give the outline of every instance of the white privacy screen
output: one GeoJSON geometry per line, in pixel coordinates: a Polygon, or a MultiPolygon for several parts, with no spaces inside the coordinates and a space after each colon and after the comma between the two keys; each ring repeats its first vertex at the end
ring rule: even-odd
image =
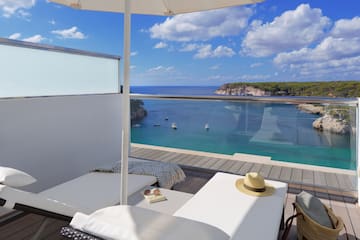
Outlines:
{"type": "Polygon", "coordinates": [[[0,98],[13,97],[50,96],[59,95],[101,94],[106,93],[115,93],[119,92],[119,58],[113,58],[93,55],[77,54],[69,52],[53,51],[48,49],[44,49],[5,45],[0,44],[0,98]]]}

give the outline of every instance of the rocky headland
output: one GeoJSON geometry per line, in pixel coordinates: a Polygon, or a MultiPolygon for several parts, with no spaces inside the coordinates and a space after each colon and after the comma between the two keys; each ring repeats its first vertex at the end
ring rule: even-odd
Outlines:
{"type": "Polygon", "coordinates": [[[215,91],[215,94],[222,95],[241,96],[270,96],[270,93],[267,92],[258,88],[256,88],[252,86],[243,85],[239,86],[233,86],[230,84],[225,84],[215,91]]]}
{"type": "Polygon", "coordinates": [[[144,105],[143,101],[141,100],[132,100],[130,101],[131,107],[131,121],[137,121],[141,120],[145,117],[147,116],[147,112],[143,105],[144,105]]]}
{"type": "Polygon", "coordinates": [[[296,107],[300,110],[304,112],[318,115],[323,115],[325,114],[325,110],[323,106],[318,106],[311,104],[300,104],[296,107]]]}
{"type": "Polygon", "coordinates": [[[348,134],[351,130],[351,126],[349,120],[343,112],[343,110],[331,109],[326,111],[324,106],[308,104],[299,104],[298,109],[305,112],[322,116],[318,118],[311,124],[314,128],[320,131],[327,131],[338,134],[348,134]]]}

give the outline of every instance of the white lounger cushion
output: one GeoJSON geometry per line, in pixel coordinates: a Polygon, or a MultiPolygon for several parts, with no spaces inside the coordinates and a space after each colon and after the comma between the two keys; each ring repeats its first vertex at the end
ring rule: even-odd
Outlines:
{"type": "Polygon", "coordinates": [[[105,239],[118,240],[138,240],[142,239],[151,240],[183,240],[187,239],[206,240],[224,240],[230,238],[225,233],[218,229],[209,225],[180,217],[176,217],[146,209],[133,206],[127,206],[123,205],[101,209],[90,215],[86,215],[81,213],[76,213],[70,225],[74,228],[105,239]]]}
{"type": "MultiPolygon", "coordinates": [[[[0,185],[0,197],[7,201],[4,207],[12,208],[15,203],[21,204],[60,214],[72,217],[77,211],[89,214],[98,209],[114,205],[119,203],[120,195],[120,174],[110,173],[100,173],[92,172],[56,186],[37,194],[15,189],[4,185],[0,185]]],[[[156,178],[152,176],[148,176],[129,174],[128,177],[128,195],[130,195],[141,189],[145,186],[154,184],[156,182],[156,178]]]]}
{"type": "Polygon", "coordinates": [[[28,174],[22,171],[16,169],[5,167],[0,166],[0,184],[1,184],[14,187],[20,187],[28,185],[33,183],[36,182],[36,179],[28,174]]]}

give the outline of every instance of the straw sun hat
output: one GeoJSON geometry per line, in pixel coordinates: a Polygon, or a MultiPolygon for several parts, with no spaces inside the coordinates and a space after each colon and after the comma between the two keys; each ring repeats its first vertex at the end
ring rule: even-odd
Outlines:
{"type": "Polygon", "coordinates": [[[265,183],[264,179],[259,173],[253,172],[251,172],[246,174],[244,178],[238,179],[235,184],[237,189],[242,192],[246,194],[259,197],[268,196],[272,195],[275,191],[274,187],[270,185],[265,183]]]}

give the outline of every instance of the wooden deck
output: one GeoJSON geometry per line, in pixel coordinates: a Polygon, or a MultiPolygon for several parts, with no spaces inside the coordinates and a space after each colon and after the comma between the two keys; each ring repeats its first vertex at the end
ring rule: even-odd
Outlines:
{"type": "Polygon", "coordinates": [[[263,157],[251,155],[244,155],[242,159],[228,155],[215,154],[200,152],[175,149],[145,145],[133,144],[131,150],[131,156],[137,158],[161,161],[166,162],[172,162],[180,165],[186,169],[196,169],[197,171],[214,172],[221,171],[235,174],[244,175],[248,172],[259,172],[267,179],[277,180],[285,182],[296,192],[302,189],[319,192],[325,194],[338,195],[344,197],[346,201],[353,202],[357,202],[357,189],[356,184],[357,180],[355,171],[341,170],[312,166],[309,167],[296,164],[292,164],[270,161],[263,157]]]}
{"type": "MultiPolygon", "coordinates": [[[[345,223],[347,228],[349,239],[352,240],[360,239],[360,210],[356,205],[345,201],[344,197],[321,193],[314,192],[317,196],[321,198],[324,203],[333,208],[333,209],[337,215],[341,216],[345,223]]],[[[43,217],[32,214],[28,214],[13,221],[2,223],[0,218],[0,239],[3,240],[24,240],[31,239],[43,220],[43,217]]],[[[187,177],[185,181],[175,186],[174,189],[180,191],[191,193],[195,193],[212,177],[213,173],[201,171],[201,172],[193,170],[185,170],[187,177]]],[[[65,240],[65,238],[60,237],[59,233],[62,226],[65,226],[69,223],[52,219],[50,223],[39,239],[44,240],[51,239],[55,239],[65,240]]],[[[291,188],[287,196],[285,210],[285,219],[292,215],[292,207],[291,203],[294,202],[295,196],[291,188]]],[[[296,222],[295,220],[288,239],[296,239],[296,222]]],[[[345,235],[345,231],[342,231],[340,235],[339,239],[346,239],[345,235]]]]}

